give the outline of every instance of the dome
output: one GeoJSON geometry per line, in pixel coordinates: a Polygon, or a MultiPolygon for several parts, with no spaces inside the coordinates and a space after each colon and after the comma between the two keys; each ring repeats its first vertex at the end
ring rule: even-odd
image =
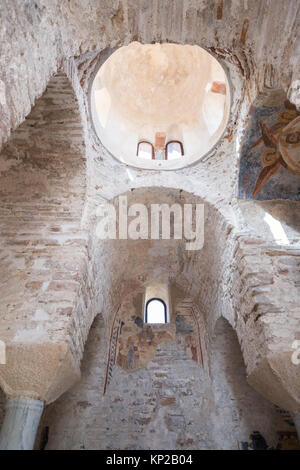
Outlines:
{"type": "Polygon", "coordinates": [[[230,107],[230,91],[227,76],[222,66],[212,55],[197,45],[158,44],[144,45],[135,42],[114,51],[98,70],[94,79],[91,91],[91,110],[95,129],[103,145],[120,161],[136,167],[147,169],[173,169],[185,167],[194,163],[210,152],[221,137],[228,122],[230,107]]]}

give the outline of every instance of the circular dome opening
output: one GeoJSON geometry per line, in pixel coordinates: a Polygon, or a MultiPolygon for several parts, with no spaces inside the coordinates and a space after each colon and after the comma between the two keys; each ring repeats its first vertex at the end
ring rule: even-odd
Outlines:
{"type": "Polygon", "coordinates": [[[121,162],[143,169],[177,169],[193,164],[209,153],[222,136],[228,122],[230,109],[230,92],[228,80],[224,69],[214,57],[199,46],[194,45],[160,44],[145,45],[135,42],[118,49],[101,65],[94,79],[91,90],[91,109],[95,130],[103,145],[121,162]]]}

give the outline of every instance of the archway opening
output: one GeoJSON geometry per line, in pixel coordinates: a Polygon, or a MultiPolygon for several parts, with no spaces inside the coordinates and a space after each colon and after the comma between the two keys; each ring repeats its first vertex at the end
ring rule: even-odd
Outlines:
{"type": "Polygon", "coordinates": [[[151,324],[163,324],[167,322],[167,311],[165,303],[161,299],[155,298],[153,298],[148,301],[146,305],[145,322],[151,324]]]}

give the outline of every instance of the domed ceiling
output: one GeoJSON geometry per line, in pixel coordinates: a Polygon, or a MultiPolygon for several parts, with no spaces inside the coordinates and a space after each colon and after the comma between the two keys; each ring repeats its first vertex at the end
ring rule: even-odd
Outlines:
{"type": "Polygon", "coordinates": [[[181,168],[199,160],[211,150],[223,134],[229,117],[230,105],[230,92],[229,85],[224,69],[216,59],[206,51],[198,46],[170,44],[159,44],[145,45],[135,42],[118,49],[101,65],[95,77],[91,91],[91,109],[95,129],[102,143],[119,160],[130,165],[147,169],[170,169],[181,168]],[[140,148],[141,152],[137,156],[137,146],[142,140],[153,144],[153,155],[147,154],[147,145],[140,148]],[[181,143],[181,148],[175,145],[172,152],[166,154],[165,147],[169,141],[177,141],[181,143]]]}

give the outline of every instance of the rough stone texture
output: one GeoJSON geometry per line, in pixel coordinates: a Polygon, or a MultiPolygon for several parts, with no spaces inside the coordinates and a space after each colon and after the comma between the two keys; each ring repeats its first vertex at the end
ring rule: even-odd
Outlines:
{"type": "MultiPolygon", "coordinates": [[[[146,282],[160,278],[198,305],[205,321],[208,338],[212,338],[217,319],[224,315],[237,332],[249,380],[258,391],[280,406],[294,412],[300,409],[299,384],[299,367],[291,365],[292,342],[299,337],[299,232],[296,226],[287,231],[289,245],[281,246],[260,222],[261,216],[252,216],[258,209],[282,216],[295,213],[299,206],[288,201],[272,201],[268,206],[251,204],[242,207],[236,199],[240,144],[250,107],[258,95],[270,88],[289,90],[290,99],[297,103],[297,80],[299,76],[299,2],[286,0],[284,14],[281,0],[215,1],[178,0],[102,1],[93,0],[64,2],[5,0],[0,13],[0,133],[5,144],[12,129],[18,128],[4,147],[0,158],[1,192],[1,309],[0,338],[8,343],[15,367],[0,366],[1,384],[9,395],[22,394],[51,401],[66,389],[78,376],[78,370],[89,328],[96,314],[102,312],[106,332],[110,331],[113,319],[125,292],[143,289],[146,282]],[[195,166],[178,171],[163,172],[143,171],[126,167],[115,160],[100,143],[93,132],[89,111],[89,88],[99,60],[107,48],[128,44],[133,40],[198,44],[208,49],[227,67],[232,85],[232,107],[231,118],[225,138],[209,158],[195,166]],[[121,193],[129,193],[133,200],[149,203],[160,198],[162,202],[204,202],[206,207],[205,246],[199,253],[188,253],[181,242],[99,242],[95,236],[96,209],[107,200],[112,200],[121,193]],[[33,351],[38,351],[42,359],[40,366],[47,372],[48,360],[53,361],[51,371],[60,370],[61,378],[53,390],[53,375],[42,389],[40,371],[34,363],[27,369],[26,357],[34,356],[33,351]],[[65,356],[69,359],[63,365],[73,373],[64,383],[64,369],[59,367],[65,356]],[[55,77],[58,68],[65,70],[55,77]]],[[[99,362],[97,371],[85,370],[87,374],[104,374],[103,363],[99,362]]],[[[73,414],[66,402],[62,415],[73,414]]],[[[106,349],[107,336],[99,347],[106,349]]],[[[80,386],[89,385],[85,378],[80,386]]],[[[82,442],[75,436],[72,442],[82,442]]]]}
{"type": "MultiPolygon", "coordinates": [[[[276,431],[295,430],[285,423],[272,405],[256,393],[246,382],[245,369],[236,336],[227,322],[219,323],[210,356],[205,356],[204,367],[193,359],[187,344],[188,332],[181,327],[173,336],[174,316],[170,325],[163,326],[163,330],[169,332],[172,338],[157,345],[155,354],[147,364],[137,368],[113,366],[110,384],[103,396],[107,355],[107,335],[103,320],[98,317],[95,321],[88,338],[82,369],[82,381],[58,400],[47,408],[42,420],[36,446],[39,448],[45,427],[49,428],[47,449],[237,449],[240,441],[248,441],[251,431],[258,430],[263,434],[269,445],[275,445],[277,441],[276,431]]],[[[125,303],[128,319],[139,312],[125,303]]],[[[187,313],[182,305],[176,312],[182,314],[187,313]]],[[[151,341],[144,349],[151,348],[151,341]]],[[[129,327],[133,334],[134,328],[129,327]]]]}
{"type": "Polygon", "coordinates": [[[56,396],[55,388],[65,388],[59,384],[54,385],[53,380],[72,381],[78,377],[77,346],[73,341],[70,325],[73,320],[71,316],[73,309],[80,311],[82,300],[76,301],[77,296],[84,287],[83,275],[87,254],[87,238],[80,226],[85,194],[85,166],[81,122],[73,92],[65,75],[61,73],[51,80],[43,97],[39,99],[26,121],[15,131],[14,136],[4,147],[1,156],[1,189],[0,193],[1,205],[0,221],[1,231],[1,267],[2,271],[0,336],[7,346],[7,365],[0,368],[1,384],[9,395],[18,397],[21,389],[24,396],[49,400],[52,392],[56,396]],[[15,367],[22,369],[21,363],[25,368],[21,377],[11,377],[11,370],[15,367]],[[59,377],[65,367],[63,374],[70,370],[65,378],[59,377]],[[50,379],[45,380],[45,372],[50,379]]]}
{"type": "Polygon", "coordinates": [[[251,433],[255,430],[260,431],[269,445],[276,446],[278,437],[276,431],[285,430],[295,431],[293,427],[284,422],[270,402],[265,399],[249,386],[246,379],[245,367],[237,337],[232,328],[226,320],[219,319],[216,326],[215,334],[211,343],[211,372],[213,380],[214,396],[213,431],[217,445],[224,449],[235,448],[236,441],[248,441],[251,433]]]}
{"type": "MultiPolygon", "coordinates": [[[[236,326],[238,335],[242,348],[250,383],[265,396],[284,408],[295,411],[299,408],[299,394],[300,372],[299,366],[292,364],[292,343],[299,338],[300,319],[299,300],[299,250],[288,247],[277,248],[261,243],[259,249],[253,240],[246,240],[239,244],[235,259],[234,288],[233,292],[239,300],[239,312],[236,316],[236,326]]],[[[235,307],[237,313],[237,303],[235,307]]]]}
{"type": "Polygon", "coordinates": [[[10,129],[17,127],[28,113],[35,100],[44,90],[51,75],[55,73],[60,62],[64,58],[82,53],[128,43],[136,39],[144,43],[159,42],[173,42],[197,44],[210,49],[220,56],[230,56],[231,60],[247,79],[252,78],[259,86],[267,81],[269,76],[273,84],[279,76],[285,83],[286,91],[296,78],[299,70],[297,37],[299,21],[299,4],[293,0],[286,0],[284,15],[282,13],[282,2],[278,0],[269,0],[264,2],[231,0],[225,2],[218,0],[212,2],[207,0],[141,0],[137,2],[132,0],[86,0],[85,2],[74,0],[67,2],[40,0],[33,2],[23,2],[19,0],[5,0],[1,9],[1,99],[3,122],[2,136],[7,139],[10,129]]]}

